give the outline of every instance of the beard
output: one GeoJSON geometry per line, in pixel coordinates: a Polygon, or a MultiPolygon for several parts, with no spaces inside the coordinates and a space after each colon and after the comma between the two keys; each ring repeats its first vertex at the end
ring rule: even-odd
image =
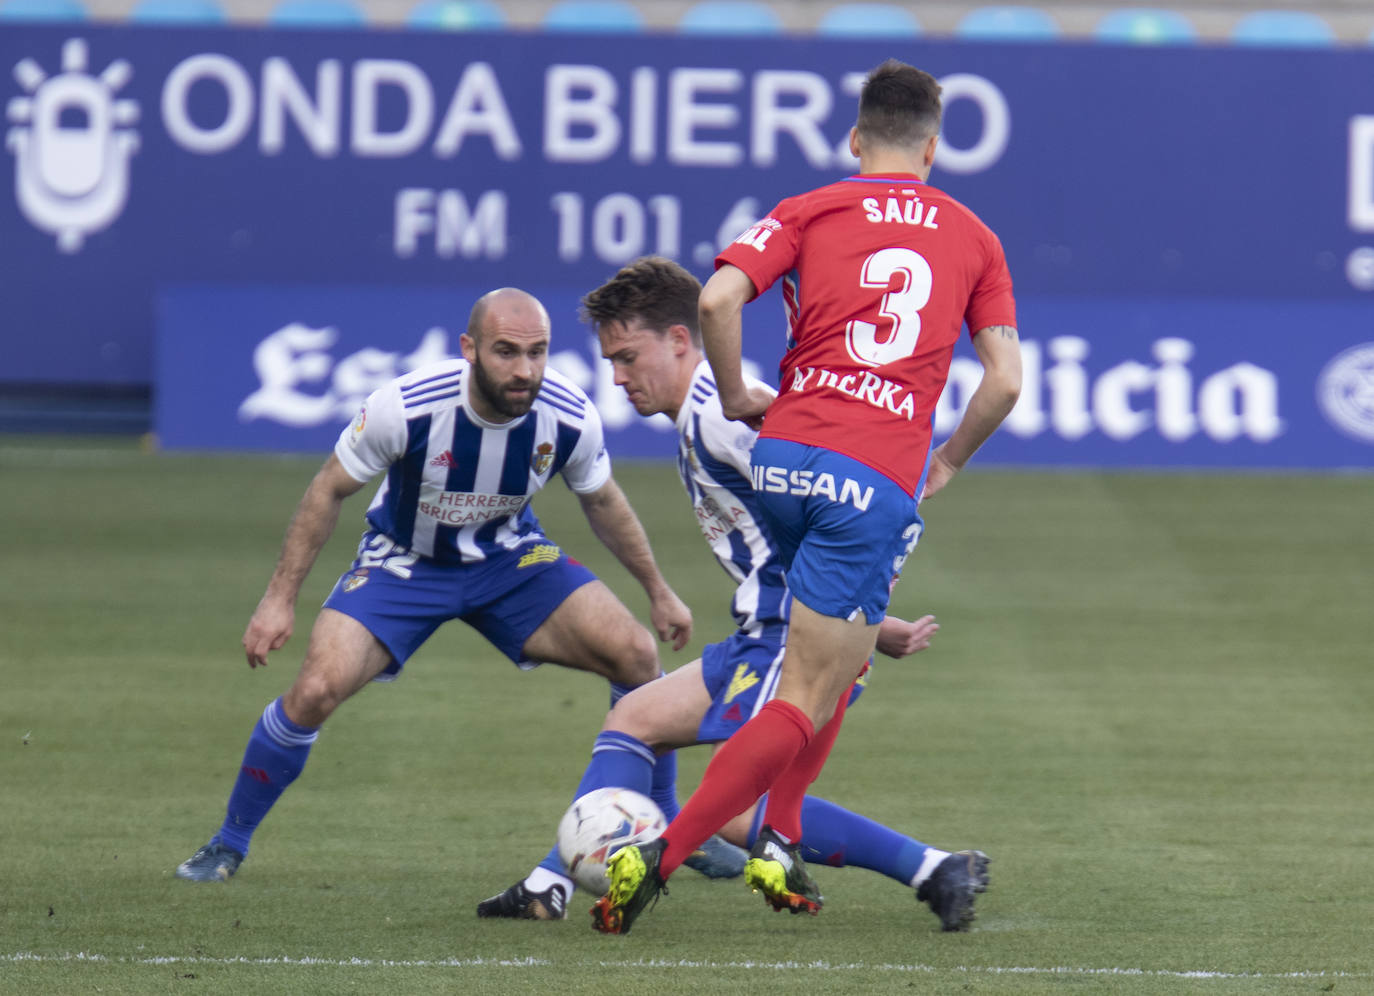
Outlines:
{"type": "Polygon", "coordinates": [[[474,386],[492,408],[507,418],[515,418],[529,413],[542,383],[542,378],[531,380],[512,379],[503,384],[496,382],[482,364],[479,357],[471,362],[475,382],[474,386]],[[508,396],[506,392],[515,388],[528,390],[527,396],[519,399],[508,396]]]}

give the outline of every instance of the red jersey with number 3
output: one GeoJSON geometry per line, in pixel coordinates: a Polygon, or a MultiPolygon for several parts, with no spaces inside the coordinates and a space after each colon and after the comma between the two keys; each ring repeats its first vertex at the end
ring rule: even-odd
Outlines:
{"type": "Polygon", "coordinates": [[[789,331],[777,398],[766,413],[761,435],[823,447],[856,459],[887,475],[913,495],[927,463],[935,405],[944,387],[954,347],[965,323],[972,334],[992,325],[1016,325],[1011,280],[999,240],[967,207],[912,174],[858,175],[784,201],[719,254],[715,265],[731,264],[746,273],[760,294],[780,278],[789,331]]]}

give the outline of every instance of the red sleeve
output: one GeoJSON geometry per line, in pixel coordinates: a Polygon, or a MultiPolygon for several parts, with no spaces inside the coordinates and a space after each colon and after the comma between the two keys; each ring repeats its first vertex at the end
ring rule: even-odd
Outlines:
{"type": "Polygon", "coordinates": [[[1000,241],[989,231],[985,232],[987,262],[972,291],[965,312],[965,319],[971,336],[986,327],[997,325],[1008,325],[1016,328],[1015,305],[1010,275],[1000,241]]]}
{"type": "Polygon", "coordinates": [[[748,228],[718,255],[715,261],[716,268],[726,264],[732,265],[743,271],[753,283],[756,295],[764,292],[780,277],[795,267],[802,226],[789,198],[778,204],[769,215],[748,228]]]}

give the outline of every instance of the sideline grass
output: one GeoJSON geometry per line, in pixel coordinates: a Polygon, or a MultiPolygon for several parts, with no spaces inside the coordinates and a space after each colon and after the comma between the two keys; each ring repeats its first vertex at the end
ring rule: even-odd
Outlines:
{"type": "MultiPolygon", "coordinates": [[[[882,662],[816,790],[937,845],[987,849],[994,879],[973,934],[944,936],[907,890],[862,870],[817,870],[828,904],[819,919],[773,916],[737,882],[712,883],[683,871],[668,896],[623,939],[593,935],[579,898],[567,923],[478,922],[474,903],[515,880],[541,853],[580,771],[606,699],[599,682],[551,668],[522,675],[458,624],[443,628],[394,686],[370,688],[331,719],[302,778],[266,822],[240,875],[223,888],[180,883],[170,871],[214,830],[251,723],[293,675],[315,607],[351,554],[366,498],[352,499],[301,600],[297,635],[266,672],[249,672],[237,641],[270,571],[286,520],[318,459],[154,455],[108,441],[0,438],[7,516],[0,653],[0,991],[26,992],[741,992],[772,988],[834,992],[1374,992],[1374,793],[1374,660],[1374,478],[969,472],[925,508],[928,530],[896,595],[897,613],[935,612],[943,625],[935,649],[905,662],[882,662]]],[[[697,613],[697,637],[675,666],[727,631],[727,584],[700,541],[668,464],[618,464],[617,474],[646,523],[666,572],[697,613]]],[[[536,504],[548,532],[596,570],[643,616],[644,598],[590,537],[571,495],[557,485],[536,504]]],[[[683,787],[694,785],[705,754],[683,753],[683,787]]]]}

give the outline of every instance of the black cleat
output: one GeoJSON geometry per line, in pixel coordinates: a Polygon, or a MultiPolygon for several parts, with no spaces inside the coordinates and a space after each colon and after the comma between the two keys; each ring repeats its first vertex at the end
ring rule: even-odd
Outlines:
{"type": "Polygon", "coordinates": [[[504,918],[542,920],[563,920],[566,916],[567,898],[559,885],[552,885],[545,891],[536,893],[529,891],[521,880],[502,892],[479,903],[477,907],[477,917],[482,918],[504,918]]]}
{"type": "Polygon", "coordinates": [[[966,931],[976,916],[974,909],[975,894],[985,892],[989,883],[988,866],[990,859],[982,851],[967,851],[954,852],[939,864],[928,878],[916,888],[916,898],[927,904],[940,920],[944,932],[966,931]]]}

